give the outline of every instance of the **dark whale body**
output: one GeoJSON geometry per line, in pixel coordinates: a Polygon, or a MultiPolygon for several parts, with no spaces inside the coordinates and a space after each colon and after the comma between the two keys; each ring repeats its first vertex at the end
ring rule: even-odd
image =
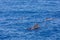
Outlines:
{"type": "Polygon", "coordinates": [[[29,30],[34,30],[39,28],[39,26],[40,25],[36,24],[32,27],[30,28],[26,28],[29,30]]]}

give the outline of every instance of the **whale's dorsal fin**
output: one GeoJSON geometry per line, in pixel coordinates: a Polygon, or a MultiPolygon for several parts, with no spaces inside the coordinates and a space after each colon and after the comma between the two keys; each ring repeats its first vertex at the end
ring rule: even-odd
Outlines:
{"type": "Polygon", "coordinates": [[[39,28],[39,26],[40,25],[36,24],[31,28],[32,30],[35,29],[39,28]]]}
{"type": "Polygon", "coordinates": [[[40,25],[36,24],[32,27],[30,28],[26,28],[29,30],[33,30],[39,28],[39,26],[40,25]]]}
{"type": "Polygon", "coordinates": [[[39,27],[39,26],[40,25],[36,24],[32,27],[36,28],[39,27]]]}

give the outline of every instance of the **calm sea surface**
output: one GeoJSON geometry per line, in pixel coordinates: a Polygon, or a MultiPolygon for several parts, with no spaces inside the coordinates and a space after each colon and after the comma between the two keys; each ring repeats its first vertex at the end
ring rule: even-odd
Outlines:
{"type": "Polygon", "coordinates": [[[60,0],[0,0],[0,40],[60,40],[60,0]],[[29,28],[33,26],[34,26],[35,23],[38,23],[40,28],[35,30],[30,30],[32,31],[26,29],[29,28]],[[50,20],[46,21],[45,22],[46,18],[51,18],[54,20],[50,20]]]}

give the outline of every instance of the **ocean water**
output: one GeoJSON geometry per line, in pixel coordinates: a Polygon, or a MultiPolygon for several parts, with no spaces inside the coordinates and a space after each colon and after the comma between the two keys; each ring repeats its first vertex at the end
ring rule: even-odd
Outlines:
{"type": "Polygon", "coordinates": [[[60,40],[60,0],[0,0],[0,40],[60,40]],[[40,28],[35,30],[27,30],[27,28],[29,28],[33,26],[34,26],[35,23],[38,23],[40,28]],[[45,21],[46,19],[47,18],[51,18],[54,20],[49,20],[45,21]]]}

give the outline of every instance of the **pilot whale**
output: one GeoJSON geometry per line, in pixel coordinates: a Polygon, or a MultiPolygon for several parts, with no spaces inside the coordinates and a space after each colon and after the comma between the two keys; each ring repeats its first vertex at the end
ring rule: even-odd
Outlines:
{"type": "Polygon", "coordinates": [[[39,28],[39,26],[40,25],[36,24],[32,27],[30,28],[26,28],[29,30],[34,30],[39,28]]]}

